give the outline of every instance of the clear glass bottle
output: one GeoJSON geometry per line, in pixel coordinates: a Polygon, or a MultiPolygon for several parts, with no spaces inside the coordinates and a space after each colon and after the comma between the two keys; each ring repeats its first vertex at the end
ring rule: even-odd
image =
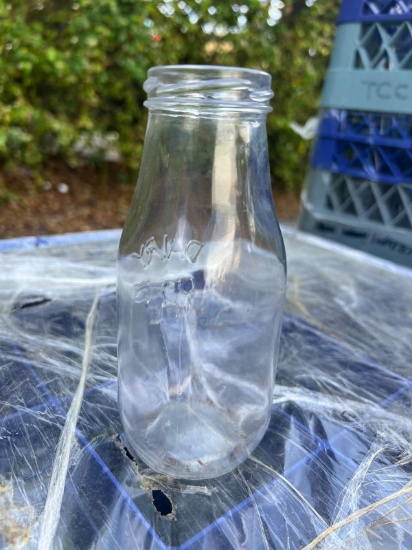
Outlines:
{"type": "Polygon", "coordinates": [[[151,68],[145,86],[148,96],[149,118],[140,173],[133,201],[121,238],[118,262],[118,311],[119,409],[126,434],[135,451],[153,469],[177,478],[202,479],[218,476],[232,470],[250,454],[262,438],[269,423],[286,283],[286,265],[284,247],[272,201],[265,122],[271,96],[270,76],[264,72],[238,68],[205,66],[166,66],[151,68]]]}

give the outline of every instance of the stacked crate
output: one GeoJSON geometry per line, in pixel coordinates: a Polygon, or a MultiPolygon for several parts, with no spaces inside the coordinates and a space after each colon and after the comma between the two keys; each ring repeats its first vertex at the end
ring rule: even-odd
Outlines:
{"type": "Polygon", "coordinates": [[[339,17],[334,49],[322,96],[320,123],[311,158],[311,165],[303,193],[299,229],[320,235],[408,266],[412,267],[412,0],[343,0],[339,17]]]}

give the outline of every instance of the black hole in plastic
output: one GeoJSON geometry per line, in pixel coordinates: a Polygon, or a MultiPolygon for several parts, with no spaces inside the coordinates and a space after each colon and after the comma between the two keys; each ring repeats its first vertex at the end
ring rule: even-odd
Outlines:
{"type": "Polygon", "coordinates": [[[154,506],[161,516],[166,516],[171,514],[173,510],[172,502],[168,496],[160,490],[153,490],[152,492],[153,502],[154,506]]]}
{"type": "Polygon", "coordinates": [[[128,458],[132,461],[136,463],[136,461],[133,456],[130,452],[126,446],[122,447],[124,448],[125,453],[127,457],[128,458]]]}
{"type": "Polygon", "coordinates": [[[31,298],[27,298],[24,302],[16,304],[14,308],[15,310],[18,309],[24,309],[37,306],[40,306],[48,303],[51,302],[51,298],[41,297],[29,297],[31,298]]]}

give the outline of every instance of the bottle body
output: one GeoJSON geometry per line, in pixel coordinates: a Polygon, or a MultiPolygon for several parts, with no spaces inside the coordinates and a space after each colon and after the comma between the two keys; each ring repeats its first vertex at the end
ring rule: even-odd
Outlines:
{"type": "Polygon", "coordinates": [[[285,260],[282,239],[271,201],[264,114],[238,112],[218,113],[191,107],[190,112],[155,110],[150,114],[141,170],[131,210],[123,231],[119,252],[118,270],[119,364],[119,408],[124,428],[132,446],[143,460],[155,470],[178,478],[201,479],[223,475],[242,462],[259,443],[269,423],[285,288],[285,260]]]}

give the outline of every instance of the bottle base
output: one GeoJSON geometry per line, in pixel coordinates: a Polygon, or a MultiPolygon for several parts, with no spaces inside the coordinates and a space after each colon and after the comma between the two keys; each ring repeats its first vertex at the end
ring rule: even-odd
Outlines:
{"type": "Polygon", "coordinates": [[[178,479],[197,480],[213,478],[228,473],[244,461],[258,444],[266,431],[269,417],[260,431],[256,433],[251,441],[250,434],[247,439],[240,433],[239,429],[226,413],[203,403],[196,402],[189,404],[176,401],[170,403],[153,423],[147,427],[144,433],[127,433],[131,445],[144,462],[153,469],[159,472],[178,479]]]}

